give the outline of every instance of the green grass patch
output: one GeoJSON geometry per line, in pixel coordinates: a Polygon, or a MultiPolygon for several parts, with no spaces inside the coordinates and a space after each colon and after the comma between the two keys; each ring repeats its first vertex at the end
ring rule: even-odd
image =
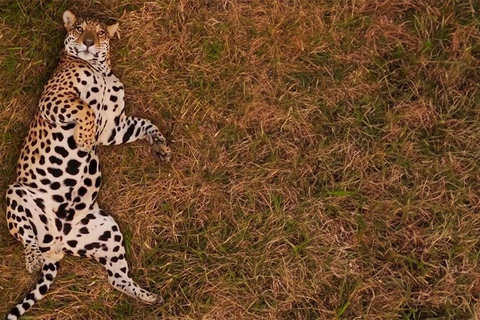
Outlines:
{"type": "MultiPolygon", "coordinates": [[[[251,2],[134,1],[67,2],[57,1],[4,1],[0,7],[0,162],[0,192],[14,180],[17,158],[43,87],[55,68],[64,36],[61,15],[67,7],[75,12],[92,11],[119,20],[122,40],[112,40],[114,72],[126,86],[127,113],[151,119],[172,142],[174,154],[171,164],[157,164],[147,143],[101,149],[103,183],[98,203],[114,216],[122,228],[131,275],[144,287],[165,297],[163,305],[143,306],[109,287],[101,265],[67,257],[49,294],[25,316],[49,320],[54,313],[63,319],[337,319],[478,319],[480,234],[479,199],[480,92],[478,88],[480,51],[478,29],[480,4],[474,1],[372,2],[366,4],[344,1],[251,2]]],[[[35,279],[24,271],[23,247],[9,235],[5,225],[0,225],[0,309],[9,310],[35,279]]]]}

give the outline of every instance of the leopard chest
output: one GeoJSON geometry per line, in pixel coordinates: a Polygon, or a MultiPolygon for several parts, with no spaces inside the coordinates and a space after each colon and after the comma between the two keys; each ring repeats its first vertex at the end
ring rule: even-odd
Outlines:
{"type": "Polygon", "coordinates": [[[110,120],[111,122],[115,117],[123,112],[124,108],[124,89],[123,85],[113,73],[105,74],[89,68],[78,73],[80,75],[77,88],[80,94],[80,98],[89,104],[96,114],[97,132],[97,137],[101,134],[110,120]]]}
{"type": "Polygon", "coordinates": [[[95,151],[85,152],[78,149],[73,137],[74,124],[56,125],[47,123],[42,117],[37,116],[32,123],[29,133],[23,146],[17,170],[19,182],[39,190],[43,194],[42,198],[45,202],[45,206],[55,212],[62,212],[61,208],[74,209],[78,211],[87,210],[95,202],[101,182],[101,176],[99,160],[95,151]]]}

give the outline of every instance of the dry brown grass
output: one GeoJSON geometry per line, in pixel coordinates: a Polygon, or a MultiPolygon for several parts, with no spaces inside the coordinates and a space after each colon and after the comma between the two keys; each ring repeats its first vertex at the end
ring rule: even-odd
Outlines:
{"type": "MultiPolygon", "coordinates": [[[[100,266],[87,260],[66,258],[50,293],[27,314],[37,319],[473,319],[480,311],[480,217],[479,176],[480,114],[479,110],[480,4],[476,1],[431,0],[423,1],[306,1],[132,1],[115,0],[97,2],[81,1],[69,8],[75,12],[96,11],[120,20],[122,39],[114,42],[114,69],[126,86],[127,111],[153,119],[170,137],[175,154],[171,164],[158,166],[147,146],[140,143],[101,150],[104,180],[100,203],[116,217],[125,234],[134,278],[144,286],[165,296],[163,306],[144,306],[111,289],[100,266]]],[[[67,2],[0,1],[0,129],[1,191],[14,179],[14,166],[41,89],[56,63],[63,35],[61,16],[67,2]]],[[[25,292],[35,279],[24,268],[22,248],[0,223],[0,310],[7,311],[25,292]]]]}

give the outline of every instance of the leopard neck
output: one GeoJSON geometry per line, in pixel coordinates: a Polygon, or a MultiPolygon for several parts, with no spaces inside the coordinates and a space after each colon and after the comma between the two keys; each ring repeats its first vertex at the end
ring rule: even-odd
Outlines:
{"type": "Polygon", "coordinates": [[[108,53],[105,58],[105,60],[95,60],[85,61],[89,64],[95,69],[98,71],[103,73],[106,74],[110,73],[111,69],[110,53],[108,53]]]}
{"type": "Polygon", "coordinates": [[[109,74],[111,71],[111,66],[110,53],[108,52],[105,58],[105,60],[89,60],[91,61],[84,60],[76,56],[70,54],[65,50],[63,50],[61,59],[67,58],[67,57],[71,59],[78,59],[86,63],[91,66],[95,70],[104,74],[109,74]]]}

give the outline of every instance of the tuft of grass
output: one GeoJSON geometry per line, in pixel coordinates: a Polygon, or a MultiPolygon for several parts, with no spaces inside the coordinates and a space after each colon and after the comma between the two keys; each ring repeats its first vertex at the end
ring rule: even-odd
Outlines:
{"type": "MultiPolygon", "coordinates": [[[[144,142],[100,150],[104,178],[99,203],[116,218],[123,232],[132,275],[142,286],[163,295],[165,304],[152,306],[140,304],[110,288],[102,267],[91,261],[67,257],[47,297],[37,303],[25,318],[48,319],[469,319],[479,318],[480,203],[479,198],[480,93],[478,89],[480,49],[479,16],[480,4],[475,1],[306,1],[129,1],[77,1],[71,8],[68,1],[4,1],[0,3],[0,162],[0,187],[3,191],[15,178],[15,163],[41,90],[57,63],[64,33],[61,20],[62,11],[95,12],[119,20],[122,40],[112,40],[114,73],[125,83],[127,112],[152,119],[173,142],[173,163],[159,166],[144,142]]],[[[24,270],[23,249],[0,223],[0,310],[8,310],[31,286],[35,278],[24,270]]],[[[0,209],[6,206],[0,196],[0,209]]]]}
{"type": "Polygon", "coordinates": [[[223,49],[224,51],[224,46],[222,42],[217,40],[218,41],[207,42],[205,45],[205,49],[204,49],[206,57],[206,59],[210,62],[214,62],[220,60],[223,49]]]}

